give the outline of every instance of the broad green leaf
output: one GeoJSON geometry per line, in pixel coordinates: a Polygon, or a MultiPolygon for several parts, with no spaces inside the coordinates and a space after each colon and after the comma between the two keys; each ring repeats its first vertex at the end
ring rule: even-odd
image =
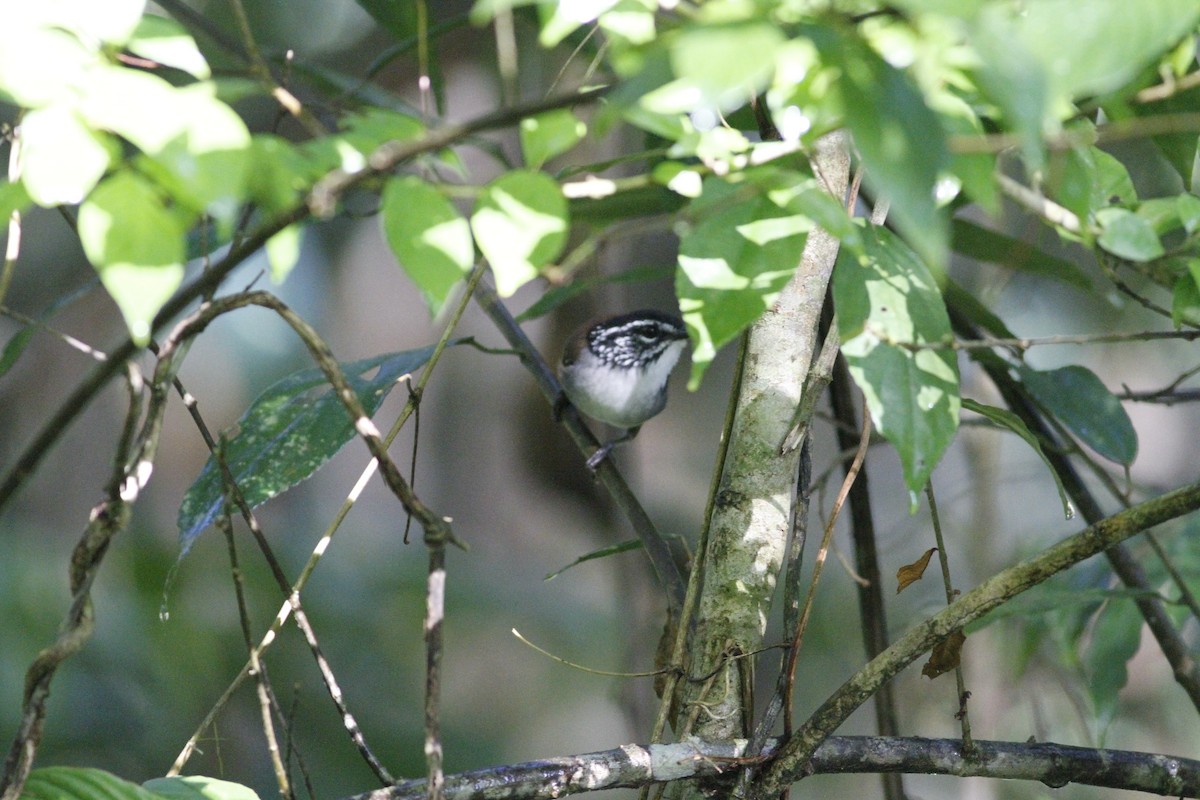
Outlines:
{"type": "Polygon", "coordinates": [[[115,147],[88,128],[68,104],[57,104],[31,111],[21,121],[22,143],[22,180],[31,198],[40,206],[77,205],[92,190],[108,168],[115,147]]]}
{"type": "Polygon", "coordinates": [[[1066,519],[1072,519],[1075,512],[1060,477],[1043,451],[1037,438],[1028,428],[1022,419],[1011,411],[977,402],[968,398],[962,398],[962,407],[986,418],[998,426],[1005,428],[1016,434],[1028,444],[1047,466],[1056,484],[1066,519]]]}
{"type": "MultiPolygon", "coordinates": [[[[224,458],[235,482],[252,509],[309,477],[355,435],[354,424],[320,369],[311,368],[293,374],[268,387],[252,404],[235,426],[236,434],[225,443],[224,458]]],[[[342,365],[343,372],[367,413],[374,414],[400,377],[425,365],[434,350],[433,346],[416,350],[387,354],[342,365]],[[366,379],[363,374],[377,368],[374,376],[366,379]]],[[[185,496],[178,515],[181,557],[187,554],[196,538],[216,519],[224,504],[224,487],[216,459],[211,456],[185,496]]]]}
{"type": "Polygon", "coordinates": [[[211,70],[192,37],[183,26],[171,18],[147,14],[141,18],[126,47],[131,53],[165,66],[181,70],[201,80],[211,77],[211,70]]]}
{"type": "Polygon", "coordinates": [[[587,126],[567,109],[559,109],[523,119],[520,124],[520,138],[526,164],[530,168],[537,169],[543,166],[548,160],[568,151],[584,138],[587,132],[587,126]]]}
{"type": "Polygon", "coordinates": [[[688,386],[695,389],[718,350],[772,306],[798,266],[812,222],[808,218],[787,212],[759,192],[712,178],[705,181],[703,195],[689,205],[686,217],[693,221],[681,230],[676,281],[676,293],[693,342],[692,367],[688,386]]]}
{"type": "Polygon", "coordinates": [[[171,798],[171,800],[260,800],[255,791],[244,785],[205,776],[191,775],[157,778],[144,782],[143,787],[162,797],[171,798]]]}
{"type": "Polygon", "coordinates": [[[117,67],[92,70],[80,108],[84,119],[95,128],[113,131],[131,142],[150,158],[143,166],[168,189],[176,200],[197,213],[208,213],[222,220],[233,220],[245,194],[245,173],[250,136],[243,121],[230,107],[216,98],[214,85],[206,81],[178,89],[155,75],[117,67]]]}
{"type": "Polygon", "coordinates": [[[420,289],[431,314],[437,315],[452,292],[474,263],[474,248],[470,226],[449,200],[434,187],[414,175],[390,179],[383,193],[380,219],[386,239],[406,273],[420,289]]]}
{"type": "Polygon", "coordinates": [[[685,29],[670,41],[670,64],[677,79],[644,98],[646,108],[663,112],[686,113],[700,107],[707,107],[731,110],[745,104],[765,87],[774,73],[776,53],[786,40],[781,30],[774,25],[764,22],[744,22],[725,24],[704,24],[685,29]]]}
{"type": "Polygon", "coordinates": [[[246,185],[247,196],[268,212],[281,212],[293,207],[300,201],[301,193],[311,186],[310,166],[303,155],[288,141],[270,134],[255,134],[252,139],[247,160],[246,185]]]}
{"type": "Polygon", "coordinates": [[[542,173],[519,170],[507,173],[488,185],[478,199],[470,223],[479,249],[488,260],[495,276],[498,293],[503,297],[510,296],[523,285],[537,276],[540,270],[559,255],[566,240],[568,228],[567,207],[558,183],[542,173]]]}
{"type": "Polygon", "coordinates": [[[20,796],[21,800],[161,800],[160,796],[142,787],[102,770],[91,768],[57,766],[32,770],[20,796]]]}
{"type": "MultiPolygon", "coordinates": [[[[539,42],[543,47],[553,48],[582,25],[592,23],[602,14],[617,4],[618,0],[575,0],[569,3],[554,3],[548,13],[543,13],[544,18],[539,36],[539,42]]],[[[483,3],[476,5],[477,10],[483,3]]]]}
{"type": "Polygon", "coordinates": [[[130,40],[145,11],[146,0],[71,0],[58,0],[58,2],[45,3],[57,24],[80,35],[84,42],[95,40],[108,44],[121,46],[130,40]]]}
{"type": "Polygon", "coordinates": [[[1039,404],[1056,417],[1085,444],[1104,458],[1126,466],[1133,462],[1137,453],[1137,434],[1119,400],[1110,392],[1093,372],[1082,366],[1073,365],[1047,371],[1040,371],[1021,366],[1019,373],[1021,380],[1039,404]]]}
{"type": "Polygon", "coordinates": [[[1048,128],[1052,105],[1048,74],[1022,39],[1016,22],[1002,4],[990,3],[984,7],[971,26],[971,42],[980,59],[979,83],[990,99],[996,103],[1011,126],[1021,138],[1023,156],[1030,169],[1039,169],[1043,162],[1042,136],[1048,128]]]}
{"type": "Polygon", "coordinates": [[[1124,208],[1113,207],[1099,210],[1096,214],[1096,219],[1102,229],[1097,241],[1104,249],[1120,258],[1138,262],[1151,261],[1164,255],[1164,249],[1151,224],[1143,218],[1124,208]]]}
{"type": "Polygon", "coordinates": [[[939,271],[943,271],[948,247],[949,229],[946,218],[937,208],[934,191],[940,170],[948,165],[949,158],[942,126],[936,114],[928,108],[921,94],[906,77],[859,40],[843,35],[834,46],[823,50],[823,55],[841,67],[844,76],[838,85],[843,99],[845,117],[866,167],[865,182],[874,190],[875,198],[891,200],[891,214],[900,230],[926,261],[939,271]]]}
{"type": "Polygon", "coordinates": [[[10,98],[14,104],[28,108],[38,108],[60,100],[70,100],[88,71],[100,59],[95,49],[84,44],[78,37],[63,29],[47,26],[39,13],[42,3],[8,3],[4,9],[4,24],[0,26],[0,97],[10,98]],[[49,68],[39,69],[30,68],[35,64],[53,65],[49,68]]]}
{"type": "Polygon", "coordinates": [[[947,349],[927,349],[921,345],[944,342],[951,337],[950,322],[934,279],[919,257],[888,229],[866,225],[861,256],[842,250],[833,274],[833,294],[843,352],[852,376],[863,392],[876,429],[897,448],[906,482],[914,501],[957,431],[960,410],[959,377],[955,354],[947,349]]]}
{"type": "Polygon", "coordinates": [[[1110,154],[1092,146],[1088,151],[1093,170],[1092,209],[1099,210],[1114,203],[1126,205],[1131,205],[1137,201],[1137,194],[1127,168],[1122,162],[1110,154]]]}
{"type": "Polygon", "coordinates": [[[1128,600],[1112,600],[1100,611],[1084,656],[1084,661],[1088,674],[1088,685],[1099,725],[1102,729],[1110,723],[1115,716],[1119,691],[1128,683],[1128,665],[1139,650],[1143,620],[1135,604],[1128,600]]]}
{"type": "Polygon", "coordinates": [[[1022,7],[1014,19],[1021,40],[1046,72],[1054,95],[1066,100],[1117,92],[1196,27],[1200,17],[1200,5],[1194,0],[1160,0],[1138,6],[1135,14],[1125,0],[1089,0],[1085,14],[1075,0],[1040,0],[1022,7]]]}
{"type": "Polygon", "coordinates": [[[148,343],[153,318],[182,282],[187,225],[182,217],[169,208],[155,187],[135,172],[121,171],[104,180],[79,207],[78,232],[85,253],[98,272],[106,289],[120,308],[133,339],[140,344],[148,343]]]}
{"type": "Polygon", "coordinates": [[[297,263],[300,256],[303,237],[303,226],[297,223],[286,227],[274,235],[266,242],[265,249],[270,268],[270,273],[272,281],[277,284],[283,283],[297,263]]]}
{"type": "Polygon", "coordinates": [[[1049,254],[1030,243],[959,217],[952,222],[952,242],[954,251],[977,260],[1002,264],[1010,268],[1055,279],[1082,289],[1090,289],[1091,281],[1081,269],[1070,261],[1049,254]]]}

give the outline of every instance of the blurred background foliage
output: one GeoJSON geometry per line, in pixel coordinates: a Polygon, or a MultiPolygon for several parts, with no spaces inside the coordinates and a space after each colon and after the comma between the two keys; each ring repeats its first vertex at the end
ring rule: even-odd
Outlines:
{"type": "MultiPolygon", "coordinates": [[[[608,671],[651,670],[664,603],[640,551],[585,563],[548,582],[543,578],[586,552],[630,538],[516,359],[456,347],[448,354],[422,403],[416,486],[425,502],[450,516],[472,552],[449,554],[443,729],[447,772],[644,741],[657,703],[649,680],[601,677],[556,664],[517,641],[512,628],[560,657],[608,671]]],[[[137,506],[131,528],[116,540],[95,584],[96,636],[57,676],[39,764],[96,765],[138,782],[162,774],[244,660],[224,542],[210,530],[178,566],[175,515],[208,452],[178,402],[169,411],[154,477],[137,506]]],[[[1177,687],[1125,601],[1080,592],[1114,587],[1105,565],[1091,562],[1055,580],[970,637],[965,660],[977,738],[1045,740],[1194,755],[1200,718],[1180,705],[1177,687]],[[1128,667],[1128,679],[1113,709],[1097,709],[1090,688],[1128,667]]],[[[354,509],[305,593],[305,604],[351,708],[378,755],[399,776],[423,775],[421,714],[425,556],[423,545],[401,543],[402,518],[392,497],[375,481],[354,509]]],[[[64,565],[102,487],[123,414],[123,391],[114,384],[68,430],[0,519],[0,732],[15,730],[25,667],[54,634],[68,604],[64,565]]],[[[348,215],[306,230],[299,264],[277,293],[322,332],[341,361],[430,344],[439,331],[381,237],[373,197],[348,197],[348,215]]],[[[934,475],[957,585],[966,587],[1081,526],[1064,518],[1046,467],[1023,444],[996,431],[967,426],[934,475]]],[[[702,517],[732,372],[731,353],[724,352],[693,394],[677,374],[670,405],[619,458],[661,531],[694,542],[702,517]]],[[[429,3],[439,101],[448,119],[470,118],[515,96],[535,96],[578,62],[567,49],[542,50],[533,11],[513,15],[521,72],[501,75],[493,30],[467,23],[468,2],[429,3]]],[[[413,24],[402,12],[388,32],[352,0],[245,0],[255,37],[273,59],[290,50],[298,85],[356,86],[413,24]]],[[[214,430],[232,425],[261,389],[309,362],[297,339],[273,315],[249,309],[220,320],[195,344],[179,375],[214,430]]],[[[1156,322],[1145,310],[1106,289],[1089,291],[957,256],[950,271],[1023,337],[1143,329],[1156,322]]],[[[71,291],[79,298],[55,316],[52,325],[102,349],[124,337],[124,327],[79,249],[78,240],[55,210],[28,213],[20,266],[5,303],[32,315],[71,291]]],[[[368,789],[373,779],[349,744],[301,639],[289,625],[267,664],[318,796],[338,796],[368,789]]],[[[574,325],[600,311],[675,304],[669,275],[676,241],[666,232],[606,242],[595,256],[595,274],[661,266],[664,280],[609,284],[525,326],[550,359],[574,325]]],[[[91,365],[88,357],[40,333],[0,384],[0,462],[8,463],[91,365]]],[[[289,575],[298,570],[368,458],[356,441],[307,483],[258,510],[268,537],[289,575]]],[[[835,568],[823,584],[801,667],[798,714],[807,713],[862,663],[851,575],[835,568]]],[[[1035,367],[1087,364],[1115,390],[1162,388],[1195,364],[1194,345],[1160,342],[1036,349],[1028,357],[1035,367]]],[[[1194,406],[1129,405],[1141,445],[1129,482],[1152,493],[1195,474],[1198,414],[1194,406]]],[[[247,684],[206,734],[188,770],[237,780],[274,795],[253,689],[247,684]]],[[[895,452],[880,446],[869,459],[883,573],[888,576],[932,545],[927,513],[910,514],[895,452]]],[[[923,679],[915,666],[896,679],[905,730],[923,736],[955,736],[953,683],[923,679]]],[[[909,776],[909,792],[920,797],[1036,797],[1047,793],[1035,785],[909,776]]],[[[1115,148],[1144,197],[1180,190],[1157,151],[1140,142],[1115,148]]],[[[246,539],[238,538],[254,621],[264,625],[279,607],[278,590],[246,539]]],[[[942,590],[929,581],[888,600],[891,630],[900,631],[943,605],[942,590]]],[[[415,54],[411,48],[374,72],[369,92],[388,92],[418,107],[415,54]]],[[[1089,257],[1018,214],[1008,214],[1009,231],[1081,265],[1096,287],[1108,285],[1089,257]]],[[[495,152],[516,153],[516,132],[507,130],[459,152],[475,183],[504,169],[495,152]]],[[[645,146],[629,129],[585,141],[578,162],[599,162],[645,146]]],[[[1164,539],[1181,572],[1194,580],[1200,557],[1192,524],[1174,526],[1164,539]]],[[[235,105],[252,129],[296,134],[267,98],[248,98],[235,105]]],[[[800,784],[797,795],[876,790],[876,777],[818,777],[800,784]]],[[[825,476],[836,461],[836,443],[824,424],[815,439],[814,474],[825,476]]],[[[194,3],[208,25],[237,38],[224,2],[194,3]]],[[[473,306],[462,330],[496,346],[500,338],[473,306]]],[[[267,267],[262,255],[241,266],[226,285],[250,285],[267,267]]],[[[199,37],[216,74],[245,70],[199,37]]],[[[964,396],[986,395],[985,380],[963,360],[964,396]]],[[[870,708],[855,714],[843,733],[872,732],[870,708]]],[[[537,300],[540,290],[526,286],[509,304],[517,312],[537,300]]],[[[391,450],[402,463],[414,446],[410,428],[391,450]]],[[[1055,797],[1110,796],[1118,793],[1068,787],[1055,797]]],[[[388,420],[405,400],[398,390],[380,412],[388,420]]],[[[835,488],[821,482],[818,507],[825,511],[835,488]]],[[[0,335],[7,339],[23,326],[2,317],[0,335]]],[[[1194,647],[1194,619],[1183,630],[1194,647]]],[[[766,641],[783,638],[773,622],[766,641]]]]}

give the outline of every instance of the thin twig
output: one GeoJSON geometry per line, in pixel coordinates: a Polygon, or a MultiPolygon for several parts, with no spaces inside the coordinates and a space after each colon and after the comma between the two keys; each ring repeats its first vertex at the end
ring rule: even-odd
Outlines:
{"type": "MultiPolygon", "coordinates": [[[[260,658],[272,644],[298,602],[300,594],[324,554],[328,551],[334,535],[350,512],[364,488],[377,471],[379,462],[372,458],[362,472],[328,527],[318,541],[269,628],[260,640],[256,650],[260,658]]],[[[467,287],[451,315],[417,383],[415,393],[421,394],[452,335],[470,299],[473,287],[482,274],[483,269],[480,263],[468,278],[467,287]]],[[[251,664],[247,662],[210,709],[180,753],[168,774],[178,774],[196,747],[202,733],[212,725],[216,715],[250,673],[251,664]]],[[[385,439],[385,445],[390,446],[415,408],[415,404],[410,395],[410,400],[399,415],[385,439]]],[[[206,430],[201,423],[202,433],[206,430]]]]}
{"type": "Polygon", "coordinates": [[[772,797],[800,776],[820,743],[824,741],[885,682],[889,680],[939,642],[1012,598],[1083,560],[1110,549],[1126,539],[1165,522],[1181,518],[1200,509],[1200,486],[1199,482],[1168,492],[1099,521],[1076,534],[1060,541],[1032,557],[994,575],[931,618],[915,626],[894,642],[886,651],[859,670],[825,701],[786,743],[763,775],[758,787],[758,797],[772,797]]]}
{"type": "Polygon", "coordinates": [[[815,599],[816,590],[827,555],[834,528],[844,503],[862,465],[869,447],[872,424],[870,414],[865,412],[858,449],[842,483],[830,514],[815,561],[809,588],[788,656],[787,672],[788,686],[783,705],[785,734],[790,735],[793,729],[792,714],[794,683],[799,653],[815,599]]]}
{"type": "MultiPolygon", "coordinates": [[[[937,508],[932,479],[926,482],[925,492],[930,509],[931,519],[943,581],[947,605],[953,603],[958,593],[954,588],[950,574],[949,559],[937,508]]],[[[958,709],[956,716],[960,721],[964,756],[973,756],[974,747],[967,704],[969,694],[966,688],[961,660],[955,667],[958,709]]]]}

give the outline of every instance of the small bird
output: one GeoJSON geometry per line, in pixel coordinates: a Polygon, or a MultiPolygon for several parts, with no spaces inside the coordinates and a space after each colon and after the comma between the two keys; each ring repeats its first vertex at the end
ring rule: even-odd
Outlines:
{"type": "Polygon", "coordinates": [[[685,346],[687,334],[683,321],[677,316],[653,310],[640,310],[585,324],[566,341],[558,373],[565,395],[555,405],[556,418],[567,400],[587,416],[625,430],[625,434],[607,442],[588,458],[587,465],[593,472],[616,444],[633,439],[643,423],[664,409],[667,397],[667,381],[685,346]]]}

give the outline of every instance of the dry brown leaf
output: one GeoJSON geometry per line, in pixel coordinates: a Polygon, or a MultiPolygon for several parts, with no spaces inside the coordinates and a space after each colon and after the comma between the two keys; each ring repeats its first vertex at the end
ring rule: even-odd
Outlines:
{"type": "Polygon", "coordinates": [[[945,639],[932,648],[928,662],[922,667],[922,675],[932,679],[959,666],[961,658],[961,651],[966,638],[965,634],[960,629],[953,632],[945,639]]]}
{"type": "Polygon", "coordinates": [[[924,553],[922,557],[912,564],[902,566],[898,570],[896,575],[898,583],[897,593],[901,592],[910,584],[920,580],[931,559],[932,555],[936,552],[937,548],[932,548],[924,553]]]}

